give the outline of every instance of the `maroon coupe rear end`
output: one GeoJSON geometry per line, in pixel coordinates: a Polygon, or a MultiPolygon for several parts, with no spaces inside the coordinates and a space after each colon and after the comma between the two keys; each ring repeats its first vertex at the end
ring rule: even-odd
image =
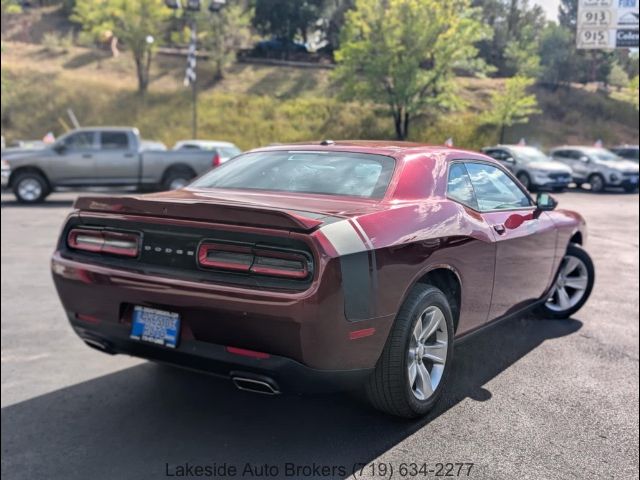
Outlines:
{"type": "Polygon", "coordinates": [[[52,263],[55,284],[73,329],[88,345],[108,353],[124,353],[206,371],[232,379],[238,388],[265,393],[364,387],[375,407],[402,416],[422,415],[433,406],[447,380],[455,341],[496,320],[536,307],[547,317],[569,317],[586,302],[593,284],[593,264],[580,245],[585,241],[584,222],[576,213],[554,210],[555,201],[544,193],[536,203],[508,172],[485,155],[442,147],[369,142],[327,143],[285,146],[254,150],[235,158],[181,190],[151,195],[79,198],[63,229],[52,263]]]}

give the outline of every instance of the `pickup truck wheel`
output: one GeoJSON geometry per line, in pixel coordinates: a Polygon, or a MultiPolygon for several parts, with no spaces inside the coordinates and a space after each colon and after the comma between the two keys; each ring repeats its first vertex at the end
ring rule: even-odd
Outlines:
{"type": "Polygon", "coordinates": [[[568,318],[580,309],[587,301],[591,293],[594,284],[595,272],[593,263],[588,253],[580,246],[576,244],[570,244],[560,265],[555,284],[552,288],[545,303],[538,309],[538,313],[545,318],[562,319],[568,318]]]}
{"type": "Polygon", "coordinates": [[[194,172],[189,170],[183,169],[174,170],[167,173],[163,182],[163,187],[168,190],[174,190],[182,188],[189,184],[194,177],[196,176],[194,172]]]}
{"type": "Polygon", "coordinates": [[[48,184],[45,178],[38,172],[26,172],[22,173],[18,173],[16,178],[12,181],[14,195],[20,203],[26,203],[30,204],[42,202],[48,195],[50,193],[48,184]]]}
{"type": "Polygon", "coordinates": [[[374,371],[366,386],[366,394],[371,404],[376,408],[390,414],[408,418],[412,418],[424,415],[434,406],[441,394],[449,373],[452,359],[454,330],[451,311],[446,296],[437,288],[427,285],[417,285],[410,293],[400,309],[383,351],[374,371]]]}

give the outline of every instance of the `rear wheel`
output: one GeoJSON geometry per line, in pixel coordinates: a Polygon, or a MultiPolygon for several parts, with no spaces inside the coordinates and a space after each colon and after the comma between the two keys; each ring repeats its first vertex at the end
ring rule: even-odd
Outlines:
{"type": "Polygon", "coordinates": [[[14,194],[19,202],[31,204],[41,202],[49,195],[49,186],[44,176],[37,172],[25,172],[21,173],[18,173],[16,177],[12,182],[14,194]]]}
{"type": "Polygon", "coordinates": [[[593,262],[587,252],[577,244],[570,244],[560,266],[556,281],[546,301],[539,309],[539,313],[546,318],[568,318],[580,309],[587,301],[593,288],[595,273],[593,262]]]}
{"type": "Polygon", "coordinates": [[[589,183],[591,187],[591,191],[595,193],[600,193],[604,191],[606,185],[605,180],[603,176],[599,174],[594,174],[589,177],[589,183]]]}
{"type": "Polygon", "coordinates": [[[166,174],[162,184],[165,190],[174,190],[182,188],[188,185],[191,181],[196,175],[193,171],[185,168],[184,169],[180,168],[171,170],[166,174]]]}
{"type": "Polygon", "coordinates": [[[454,331],[451,310],[446,297],[443,292],[433,286],[417,285],[411,292],[400,309],[384,349],[375,369],[366,386],[366,394],[371,404],[376,408],[392,415],[410,418],[424,415],[434,406],[441,394],[451,367],[454,331]]]}

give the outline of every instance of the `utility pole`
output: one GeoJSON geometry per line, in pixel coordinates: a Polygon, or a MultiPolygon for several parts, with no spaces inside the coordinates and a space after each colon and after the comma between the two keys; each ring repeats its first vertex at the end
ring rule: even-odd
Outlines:
{"type": "MultiPolygon", "coordinates": [[[[192,139],[198,139],[198,120],[197,97],[197,28],[196,13],[200,12],[201,4],[200,0],[185,0],[184,7],[181,0],[165,0],[165,5],[169,8],[175,11],[182,8],[188,16],[190,23],[191,37],[187,57],[187,66],[185,72],[185,78],[184,82],[185,86],[191,86],[192,90],[192,139]]],[[[211,0],[208,9],[211,13],[218,13],[224,6],[227,0],[211,0]]]]}

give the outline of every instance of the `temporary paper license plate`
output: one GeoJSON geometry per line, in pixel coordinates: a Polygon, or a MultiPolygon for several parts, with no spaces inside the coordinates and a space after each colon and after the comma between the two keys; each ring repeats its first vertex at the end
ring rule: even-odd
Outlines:
{"type": "Polygon", "coordinates": [[[140,306],[135,306],[133,312],[131,333],[130,338],[136,340],[148,342],[171,348],[176,348],[178,341],[180,326],[180,318],[178,313],[171,312],[140,306]]]}

